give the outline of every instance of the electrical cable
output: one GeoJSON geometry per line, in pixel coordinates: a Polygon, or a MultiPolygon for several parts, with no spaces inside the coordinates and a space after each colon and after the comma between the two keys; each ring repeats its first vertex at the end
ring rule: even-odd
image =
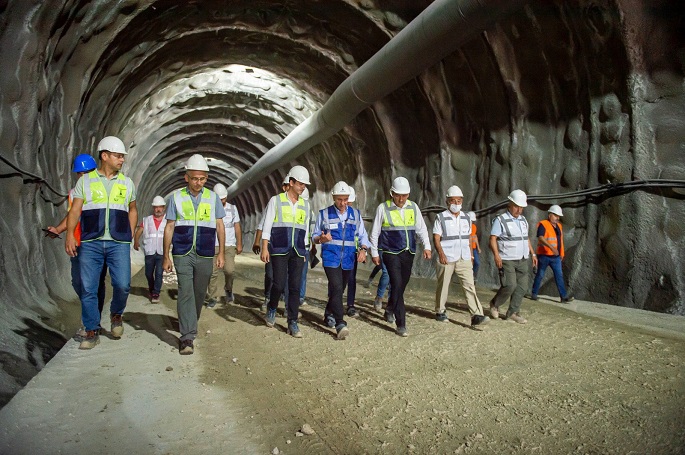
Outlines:
{"type": "Polygon", "coordinates": [[[5,158],[4,156],[0,155],[0,159],[8,165],[20,173],[27,176],[31,177],[41,183],[45,184],[46,187],[59,197],[68,198],[68,195],[60,192],[56,190],[43,178],[39,176],[24,170],[20,168],[5,158]]]}

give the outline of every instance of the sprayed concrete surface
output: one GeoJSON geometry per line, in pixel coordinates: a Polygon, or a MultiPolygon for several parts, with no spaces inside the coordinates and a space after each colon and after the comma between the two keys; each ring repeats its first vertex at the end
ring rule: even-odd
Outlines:
{"type": "MultiPolygon", "coordinates": [[[[161,305],[150,305],[145,298],[142,272],[135,276],[125,318],[125,337],[117,341],[105,336],[93,351],[79,351],[71,340],[0,413],[0,453],[272,453],[276,448],[282,453],[681,453],[685,448],[685,416],[682,411],[685,404],[685,318],[579,301],[565,307],[546,297],[537,302],[524,301],[523,312],[530,322],[526,325],[494,320],[481,331],[468,328],[468,315],[457,285],[448,302],[450,323],[437,323],[433,318],[433,282],[413,278],[407,293],[409,338],[399,338],[372,308],[372,290],[363,285],[369,270],[359,269],[358,305],[362,312],[360,319],[349,319],[350,339],[336,342],[332,331],[321,324],[327,282],[320,268],[310,272],[307,305],[301,308],[304,339],[296,340],[285,334],[285,320],[279,316],[276,329],[265,328],[260,310],[262,266],[252,254],[239,256],[235,303],[203,311],[195,355],[178,356],[174,285],[165,285],[161,305]],[[315,434],[297,433],[307,423],[315,434]]],[[[480,299],[486,304],[493,292],[479,288],[480,299]]]]}

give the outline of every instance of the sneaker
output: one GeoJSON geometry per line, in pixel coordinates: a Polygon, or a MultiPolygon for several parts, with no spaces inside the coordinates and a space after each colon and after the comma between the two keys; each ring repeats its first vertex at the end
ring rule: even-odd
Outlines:
{"type": "Polygon", "coordinates": [[[151,303],[156,304],[160,302],[160,295],[158,294],[152,294],[151,297],[151,303]]]}
{"type": "Polygon", "coordinates": [[[76,341],[80,342],[87,336],[87,332],[83,326],[81,327],[80,327],[74,335],[73,338],[76,341]]]}
{"type": "Polygon", "coordinates": [[[520,324],[524,324],[528,321],[517,313],[513,313],[515,314],[508,315],[507,318],[508,319],[520,324]]]}
{"type": "Polygon", "coordinates": [[[540,299],[538,297],[537,295],[529,294],[525,294],[524,297],[530,300],[536,301],[540,299]]]}
{"type": "Polygon", "coordinates": [[[382,309],[382,298],[380,297],[376,297],[374,301],[374,310],[378,312],[380,312],[382,309]]]}
{"type": "Polygon", "coordinates": [[[489,310],[490,314],[490,318],[495,320],[499,319],[499,313],[498,309],[495,305],[491,304],[490,303],[490,308],[489,310]]]}
{"type": "Polygon", "coordinates": [[[568,296],[564,298],[561,298],[561,303],[565,303],[567,304],[575,300],[573,296],[568,296]]]}
{"type": "Polygon", "coordinates": [[[230,291],[226,291],[226,303],[229,303],[234,302],[234,296],[232,292],[230,291]]]}
{"type": "Polygon", "coordinates": [[[287,333],[296,338],[302,338],[303,336],[299,329],[298,325],[296,321],[290,321],[288,324],[288,328],[287,333]]]}
{"type": "Polygon", "coordinates": [[[216,305],[216,301],[215,299],[211,299],[206,302],[206,307],[210,309],[214,308],[216,305]]]}
{"type": "Polygon", "coordinates": [[[402,337],[408,337],[408,333],[406,327],[398,327],[396,330],[397,335],[401,336],[402,337]]]}
{"type": "Polygon", "coordinates": [[[122,320],[122,315],[118,314],[111,314],[111,334],[115,339],[119,339],[123,335],[124,331],[122,320]]]}
{"type": "Polygon", "coordinates": [[[306,300],[304,299],[300,299],[300,306],[304,306],[308,304],[306,300]]]}
{"type": "Polygon", "coordinates": [[[350,317],[357,317],[359,316],[358,312],[355,307],[348,307],[347,311],[347,315],[350,317]]]}
{"type": "Polygon", "coordinates": [[[187,339],[185,340],[181,340],[180,343],[179,353],[182,355],[190,355],[194,353],[194,347],[193,340],[187,339]]]}
{"type": "Polygon", "coordinates": [[[81,341],[78,349],[85,350],[89,350],[95,347],[100,342],[99,337],[98,331],[87,331],[81,341]]]}
{"type": "Polygon", "coordinates": [[[387,311],[385,311],[384,315],[386,322],[390,323],[391,324],[395,323],[395,314],[387,311]]]}
{"type": "Polygon", "coordinates": [[[266,320],[266,325],[269,327],[274,327],[276,318],[276,309],[267,308],[265,320],[266,320]]]}
{"type": "Polygon", "coordinates": [[[471,326],[474,327],[478,325],[483,325],[487,324],[490,320],[491,319],[487,316],[481,315],[473,315],[471,319],[471,326]]]}
{"type": "Polygon", "coordinates": [[[442,313],[436,313],[436,320],[440,322],[448,322],[448,318],[445,311],[442,313]]]}
{"type": "Polygon", "coordinates": [[[332,328],[336,327],[336,323],[335,318],[331,315],[327,315],[324,319],[324,323],[330,328],[332,328]]]}
{"type": "Polygon", "coordinates": [[[336,327],[337,337],[338,340],[342,340],[346,339],[349,334],[349,330],[345,324],[340,324],[336,327]]]}

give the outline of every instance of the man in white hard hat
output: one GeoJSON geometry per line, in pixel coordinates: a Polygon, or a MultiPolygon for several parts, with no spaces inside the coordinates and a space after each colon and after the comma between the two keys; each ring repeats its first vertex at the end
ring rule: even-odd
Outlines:
{"type": "MultiPolygon", "coordinates": [[[[267,307],[270,297],[270,292],[273,282],[273,271],[271,262],[265,263],[264,286],[264,300],[261,306],[261,311],[266,313],[267,307]]],[[[266,212],[266,206],[262,212],[263,214],[257,227],[252,248],[253,253],[260,256],[261,250],[262,233],[266,212]]],[[[290,181],[289,177],[287,173],[282,182],[281,188],[283,193],[287,192],[289,187],[290,181]]]]}
{"type": "Polygon", "coordinates": [[[356,262],[363,262],[366,258],[367,251],[370,246],[363,222],[358,211],[348,206],[348,200],[351,193],[349,185],[343,181],[339,181],[334,186],[331,193],[333,197],[333,204],[321,210],[318,215],[312,238],[314,243],[321,245],[321,254],[323,266],[328,280],[328,301],[324,314],[324,323],[330,327],[336,329],[338,339],[345,339],[349,333],[344,317],[342,300],[344,291],[356,262]],[[357,239],[361,245],[361,250],[357,254],[357,239]]]}
{"type": "Polygon", "coordinates": [[[173,244],[173,265],[176,269],[178,284],[177,309],[179,322],[180,338],[179,354],[184,355],[194,354],[194,341],[198,332],[198,324],[214,263],[218,269],[223,268],[224,262],[225,235],[223,219],[226,214],[220,199],[217,194],[204,187],[208,179],[209,168],[203,155],[195,154],[188,159],[184,178],[188,185],[172,194],[166,215],[167,223],[164,234],[164,269],[169,272],[173,269],[169,254],[173,244]],[[215,255],[215,246],[217,237],[219,252],[215,255]]]}
{"type": "Polygon", "coordinates": [[[520,308],[522,299],[529,284],[530,258],[532,258],[533,267],[537,266],[537,258],[533,251],[529,236],[529,225],[522,213],[527,204],[527,195],[521,190],[516,189],[512,191],[508,197],[509,202],[506,213],[496,216],[492,225],[489,244],[494,256],[495,262],[499,272],[501,287],[490,302],[490,316],[494,319],[499,319],[499,308],[506,300],[510,300],[505,319],[511,320],[524,325],[528,321],[520,315],[520,308]]]}
{"type": "Polygon", "coordinates": [[[434,244],[440,260],[436,263],[437,283],[435,301],[436,321],[447,322],[446,303],[452,275],[456,273],[460,280],[466,299],[471,317],[472,327],[489,322],[489,318],[483,314],[483,309],[476,293],[473,275],[472,262],[472,251],[470,247],[470,238],[472,230],[470,218],[462,211],[463,191],[457,186],[452,186],[447,190],[446,199],[448,209],[442,212],[436,217],[433,229],[434,244]]]}
{"type": "Polygon", "coordinates": [[[477,233],[476,216],[475,212],[471,211],[467,213],[467,214],[470,219],[472,224],[472,228],[470,238],[470,247],[472,251],[473,259],[473,272],[474,284],[477,283],[477,275],[479,270],[480,264],[480,260],[481,248],[479,242],[477,233]]]}
{"type": "Polygon", "coordinates": [[[538,292],[548,266],[552,269],[556,284],[560,295],[561,303],[569,303],[575,299],[568,294],[564,282],[562,264],[565,254],[565,246],[563,236],[563,229],[560,219],[563,215],[562,208],[558,205],[552,205],[548,210],[548,219],[540,221],[537,226],[537,235],[538,241],[537,250],[539,265],[533,284],[531,299],[538,300],[538,292]]]}
{"type": "Polygon", "coordinates": [[[378,251],[382,251],[382,259],[388,271],[391,287],[390,296],[384,316],[388,323],[396,323],[397,328],[396,333],[403,337],[407,336],[404,292],[411,276],[411,271],[416,251],[416,235],[424,246],[423,259],[431,259],[430,243],[425,223],[419,208],[415,203],[409,200],[410,186],[408,180],[402,176],[394,179],[390,194],[392,199],[380,204],[377,208],[370,239],[373,264],[378,265],[382,262],[378,251]]]}
{"type": "Polygon", "coordinates": [[[87,334],[80,343],[79,349],[91,349],[99,343],[100,320],[101,316],[98,307],[98,291],[101,272],[105,264],[109,270],[113,289],[113,295],[110,308],[111,336],[116,339],[121,338],[124,331],[122,319],[130,290],[131,273],[130,254],[130,246],[138,217],[134,182],[120,172],[127,153],[122,140],[109,135],[100,141],[97,148],[99,153],[100,167],[82,176],[77,183],[73,192],[73,203],[67,218],[67,233],[65,249],[70,256],[80,255],[82,320],[87,334]],[[78,246],[75,236],[75,228],[80,223],[82,245],[78,246]]]}
{"type": "MultiPolygon", "coordinates": [[[[220,199],[223,205],[226,214],[222,221],[224,225],[225,233],[224,264],[223,270],[224,280],[224,291],[226,304],[234,301],[233,288],[236,255],[241,254],[243,249],[242,234],[240,223],[240,218],[236,206],[227,202],[227,189],[222,183],[217,183],[213,189],[220,199]]],[[[218,280],[220,269],[214,266],[208,287],[205,303],[208,308],[213,308],[221,297],[218,286],[218,280]]],[[[219,254],[218,236],[215,247],[215,255],[219,254]]]]}
{"type": "Polygon", "coordinates": [[[266,207],[262,235],[261,258],[264,263],[272,262],[273,272],[273,282],[266,314],[266,325],[270,327],[274,326],[279,297],[285,288],[285,283],[288,282],[288,294],[286,298],[286,307],[288,323],[288,333],[294,337],[301,338],[302,334],[298,325],[298,318],[300,302],[299,297],[304,259],[306,254],[305,239],[308,234],[309,226],[309,220],[311,216],[309,203],[301,197],[306,185],[310,183],[308,170],[299,165],[292,167],[289,173],[289,186],[288,191],[272,197],[266,207]]]}
{"type": "Polygon", "coordinates": [[[166,225],[165,213],[166,209],[166,202],[162,196],[155,196],[152,202],[153,214],[145,217],[136,230],[134,244],[134,250],[139,251],[141,235],[145,259],[145,273],[147,280],[150,299],[151,303],[159,303],[161,289],[163,278],[163,244],[164,232],[166,225]]]}

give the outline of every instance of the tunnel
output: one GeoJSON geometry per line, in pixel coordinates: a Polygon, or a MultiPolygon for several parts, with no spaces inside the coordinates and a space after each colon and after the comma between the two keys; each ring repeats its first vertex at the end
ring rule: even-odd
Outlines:
{"type": "MultiPolygon", "coordinates": [[[[76,305],[63,242],[46,239],[40,229],[58,222],[66,213],[66,195],[77,181],[70,164],[78,153],[96,154],[95,146],[104,135],[121,137],[129,151],[123,170],[135,183],[140,216],[150,215],[150,201],[183,186],[184,162],[195,152],[207,157],[210,169],[208,187],[220,182],[233,189],[248,244],[263,209],[292,165],[301,164],[310,171],[313,206],[330,205],[330,188],[341,179],[354,186],[361,214],[372,218],[375,207],[387,199],[393,177],[405,176],[411,184],[411,198],[421,207],[443,206],[446,188],[456,183],[465,191],[465,206],[478,212],[484,232],[511,190],[522,189],[532,197],[526,217],[541,220],[552,202],[563,205],[567,247],[564,271],[577,298],[664,313],[685,315],[684,222],[682,179],[685,174],[685,5],[677,0],[480,1],[378,0],[192,0],[66,1],[11,0],[0,3],[0,51],[4,68],[0,76],[0,209],[3,213],[0,282],[3,404],[39,370],[65,341],[65,308],[76,305]],[[405,81],[390,78],[372,87],[383,93],[385,83],[395,89],[367,103],[334,132],[274,166],[266,175],[238,187],[239,180],[301,125],[324,108],[335,91],[433,5],[457,2],[462,15],[458,42],[442,41],[448,54],[434,48],[421,51],[435,60],[405,81]]],[[[482,269],[479,285],[495,287],[498,273],[491,263],[482,269]]],[[[416,262],[415,275],[434,277],[434,265],[416,262]]],[[[542,290],[555,287],[549,275],[542,290]]]]}

